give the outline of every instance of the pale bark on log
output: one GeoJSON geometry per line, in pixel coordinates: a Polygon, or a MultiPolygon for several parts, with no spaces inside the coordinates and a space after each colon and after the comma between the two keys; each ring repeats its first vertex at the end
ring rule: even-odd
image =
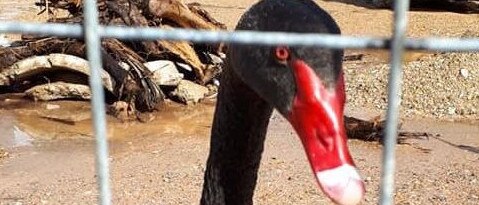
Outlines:
{"type": "MultiPolygon", "coordinates": [[[[28,58],[20,61],[14,64],[7,69],[2,70],[0,73],[0,85],[6,86],[8,85],[12,85],[16,82],[21,81],[27,79],[32,76],[47,72],[59,70],[65,70],[80,73],[86,76],[90,76],[90,71],[89,66],[87,61],[81,58],[75,56],[62,54],[52,54],[45,56],[37,56],[28,58]]],[[[115,83],[107,72],[102,69],[101,72],[101,76],[102,82],[104,87],[111,92],[113,91],[114,83],[115,83]]]]}
{"type": "Polygon", "coordinates": [[[167,18],[175,22],[184,28],[189,28],[209,30],[217,30],[218,28],[217,26],[207,21],[200,15],[192,12],[182,1],[176,0],[149,0],[149,12],[154,15],[161,18],[167,18]]]}
{"type": "Polygon", "coordinates": [[[35,86],[25,91],[26,96],[30,97],[36,101],[47,101],[65,99],[75,99],[79,100],[81,99],[86,100],[91,99],[91,91],[89,86],[81,84],[68,83],[62,82],[54,82],[52,83],[44,84],[35,86]]]}

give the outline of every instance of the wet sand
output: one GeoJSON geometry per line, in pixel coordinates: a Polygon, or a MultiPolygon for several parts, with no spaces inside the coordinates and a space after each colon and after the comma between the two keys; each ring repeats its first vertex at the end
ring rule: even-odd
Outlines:
{"type": "MultiPolygon", "coordinates": [[[[3,133],[0,144],[10,155],[0,161],[0,174],[3,182],[0,188],[0,204],[19,202],[30,204],[46,203],[61,204],[85,204],[94,203],[96,199],[94,163],[94,142],[89,125],[89,118],[72,124],[58,121],[44,116],[65,116],[67,112],[71,116],[83,116],[89,112],[87,102],[67,102],[27,103],[21,99],[7,100],[3,99],[0,124],[3,133]],[[47,110],[53,105],[60,105],[59,109],[47,110]]],[[[202,104],[188,107],[170,103],[163,112],[155,114],[155,119],[148,123],[131,122],[123,123],[109,117],[108,133],[110,138],[110,159],[112,171],[112,181],[115,203],[124,204],[195,204],[199,198],[202,182],[202,177],[209,144],[209,132],[214,106],[210,104],[202,104]]],[[[478,182],[479,144],[477,138],[479,127],[476,123],[454,123],[423,119],[406,121],[403,130],[431,132],[442,135],[428,140],[410,140],[410,145],[398,145],[397,203],[401,204],[450,203],[477,204],[478,182]]],[[[317,188],[298,139],[288,123],[276,113],[272,118],[266,144],[255,201],[261,204],[323,204],[328,202],[317,188]]],[[[376,204],[380,170],[381,147],[378,143],[350,140],[350,147],[361,173],[366,180],[368,192],[365,204],[376,204]]],[[[365,117],[373,114],[357,112],[353,115],[365,117]]]]}

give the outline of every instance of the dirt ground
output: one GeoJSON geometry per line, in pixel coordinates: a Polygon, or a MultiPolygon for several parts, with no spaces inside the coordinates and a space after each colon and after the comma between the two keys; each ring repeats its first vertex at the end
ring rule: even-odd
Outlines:
{"type": "MultiPolygon", "coordinates": [[[[97,197],[94,164],[94,141],[90,130],[89,107],[88,102],[28,102],[17,96],[0,96],[0,200],[0,204],[95,204],[97,197]],[[76,119],[86,119],[75,123],[68,123],[52,120],[51,116],[69,116],[76,119]],[[57,106],[61,109],[50,109],[57,106]]],[[[197,204],[200,196],[204,169],[209,145],[209,134],[215,102],[205,102],[194,106],[186,107],[171,103],[149,123],[122,123],[108,117],[108,132],[110,139],[111,184],[114,204],[197,204]]],[[[403,117],[403,130],[435,133],[441,136],[425,139],[410,140],[409,144],[397,146],[396,204],[479,204],[479,121],[475,120],[456,122],[443,120],[442,118],[403,117]]],[[[286,121],[275,112],[271,120],[255,198],[256,204],[326,204],[330,203],[318,189],[297,136],[286,121]]],[[[392,12],[385,10],[372,10],[332,1],[316,1],[334,16],[346,35],[390,36],[392,12]]],[[[479,16],[440,12],[411,12],[408,35],[416,37],[433,35],[458,36],[469,30],[479,30],[479,16]]],[[[350,140],[349,144],[354,158],[366,182],[367,194],[363,204],[377,204],[381,164],[381,147],[378,143],[350,140]]],[[[256,0],[201,0],[203,5],[212,15],[232,28],[246,8],[256,0]]],[[[1,0],[0,5],[0,20],[31,20],[37,11],[31,7],[33,0],[1,0]]],[[[368,118],[381,113],[376,110],[370,111],[359,106],[348,106],[347,115],[368,118]]],[[[388,55],[380,52],[362,51],[366,56],[363,63],[374,64],[385,62],[388,55]]],[[[409,53],[406,60],[412,61],[430,54],[422,53],[409,53]]]]}

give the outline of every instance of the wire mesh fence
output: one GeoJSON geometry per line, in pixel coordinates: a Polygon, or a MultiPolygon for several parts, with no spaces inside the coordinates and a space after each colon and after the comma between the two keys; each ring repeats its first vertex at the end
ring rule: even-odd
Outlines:
{"type": "Polygon", "coordinates": [[[299,45],[316,46],[339,49],[363,49],[367,48],[384,49],[390,49],[391,61],[391,70],[389,75],[387,121],[385,133],[385,143],[383,153],[380,204],[393,204],[395,160],[395,148],[398,128],[399,110],[401,100],[402,62],[403,50],[413,50],[448,51],[479,51],[479,38],[423,38],[413,39],[405,37],[409,0],[395,0],[394,5],[394,29],[392,38],[355,37],[324,34],[298,34],[271,32],[239,31],[235,32],[221,31],[203,31],[187,29],[161,30],[163,29],[104,26],[100,26],[98,22],[97,0],[84,0],[84,25],[60,24],[46,23],[42,24],[7,22],[0,23],[0,33],[14,33],[52,35],[62,37],[84,38],[87,46],[87,55],[91,70],[90,85],[92,92],[91,100],[94,132],[96,139],[96,166],[98,178],[98,184],[100,192],[99,199],[100,204],[106,205],[111,204],[111,194],[109,180],[108,148],[106,130],[105,109],[103,105],[104,93],[101,82],[100,71],[102,64],[100,52],[100,39],[108,37],[132,40],[184,40],[194,42],[210,43],[215,42],[225,42],[243,44],[270,45],[299,45]]]}

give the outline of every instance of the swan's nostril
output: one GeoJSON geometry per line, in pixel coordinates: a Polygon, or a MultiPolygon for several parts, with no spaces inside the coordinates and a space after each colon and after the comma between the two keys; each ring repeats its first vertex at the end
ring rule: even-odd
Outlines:
{"type": "Polygon", "coordinates": [[[353,166],[347,164],[336,168],[322,171],[316,173],[317,179],[324,193],[329,197],[336,203],[344,205],[349,205],[358,204],[362,199],[365,193],[364,184],[356,170],[353,166]]]}

